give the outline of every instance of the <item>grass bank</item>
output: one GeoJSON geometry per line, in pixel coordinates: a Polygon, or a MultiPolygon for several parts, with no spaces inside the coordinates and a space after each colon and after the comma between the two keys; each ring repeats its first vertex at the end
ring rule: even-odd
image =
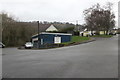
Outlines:
{"type": "Polygon", "coordinates": [[[85,41],[90,40],[90,37],[86,37],[78,36],[72,36],[72,38],[70,42],[65,42],[60,44],[68,45],[74,43],[79,43],[85,41]]]}

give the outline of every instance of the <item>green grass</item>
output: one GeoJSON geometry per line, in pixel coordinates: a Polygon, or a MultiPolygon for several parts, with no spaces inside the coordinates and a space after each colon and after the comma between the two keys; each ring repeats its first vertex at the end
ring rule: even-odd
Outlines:
{"type": "Polygon", "coordinates": [[[99,37],[108,38],[112,37],[112,35],[95,35],[91,37],[99,37]]]}
{"type": "Polygon", "coordinates": [[[90,37],[86,37],[76,36],[72,36],[72,38],[70,42],[65,42],[60,44],[69,45],[67,44],[73,43],[82,42],[90,39],[90,37]]]}
{"type": "Polygon", "coordinates": [[[72,36],[72,38],[71,42],[80,42],[91,39],[88,37],[75,36],[72,36]]]}

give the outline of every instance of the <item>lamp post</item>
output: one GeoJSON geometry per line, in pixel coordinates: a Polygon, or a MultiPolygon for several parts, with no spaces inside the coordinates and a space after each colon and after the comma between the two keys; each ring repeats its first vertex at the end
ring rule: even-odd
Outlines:
{"type": "Polygon", "coordinates": [[[40,47],[39,44],[39,21],[37,21],[38,27],[38,49],[40,47]]]}

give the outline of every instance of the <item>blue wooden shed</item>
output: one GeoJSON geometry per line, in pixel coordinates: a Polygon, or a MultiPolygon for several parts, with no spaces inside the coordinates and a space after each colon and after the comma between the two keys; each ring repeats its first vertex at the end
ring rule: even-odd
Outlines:
{"type": "Polygon", "coordinates": [[[32,42],[35,48],[36,47],[38,46],[38,42],[39,40],[39,45],[53,44],[61,43],[66,42],[72,41],[71,40],[72,34],[58,33],[49,33],[43,32],[38,35],[37,33],[37,35],[33,35],[31,39],[32,42]]]}

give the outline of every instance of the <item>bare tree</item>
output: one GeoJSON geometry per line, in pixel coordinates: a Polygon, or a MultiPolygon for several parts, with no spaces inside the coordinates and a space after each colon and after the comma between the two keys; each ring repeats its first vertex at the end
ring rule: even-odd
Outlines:
{"type": "Polygon", "coordinates": [[[33,25],[33,23],[25,22],[20,22],[15,20],[14,17],[9,16],[7,13],[1,13],[2,17],[2,30],[3,28],[2,35],[2,39],[3,43],[7,46],[16,46],[23,45],[26,41],[30,41],[31,36],[34,34],[35,34],[35,29],[36,29],[33,25]]]}
{"type": "Polygon", "coordinates": [[[97,3],[97,4],[86,10],[84,10],[85,20],[89,30],[93,31],[94,30],[98,32],[101,30],[106,31],[106,34],[108,34],[108,31],[114,27],[115,27],[115,19],[114,21],[115,16],[113,12],[112,11],[112,3],[109,3],[105,6],[107,7],[101,7],[100,4],[97,3]]]}

